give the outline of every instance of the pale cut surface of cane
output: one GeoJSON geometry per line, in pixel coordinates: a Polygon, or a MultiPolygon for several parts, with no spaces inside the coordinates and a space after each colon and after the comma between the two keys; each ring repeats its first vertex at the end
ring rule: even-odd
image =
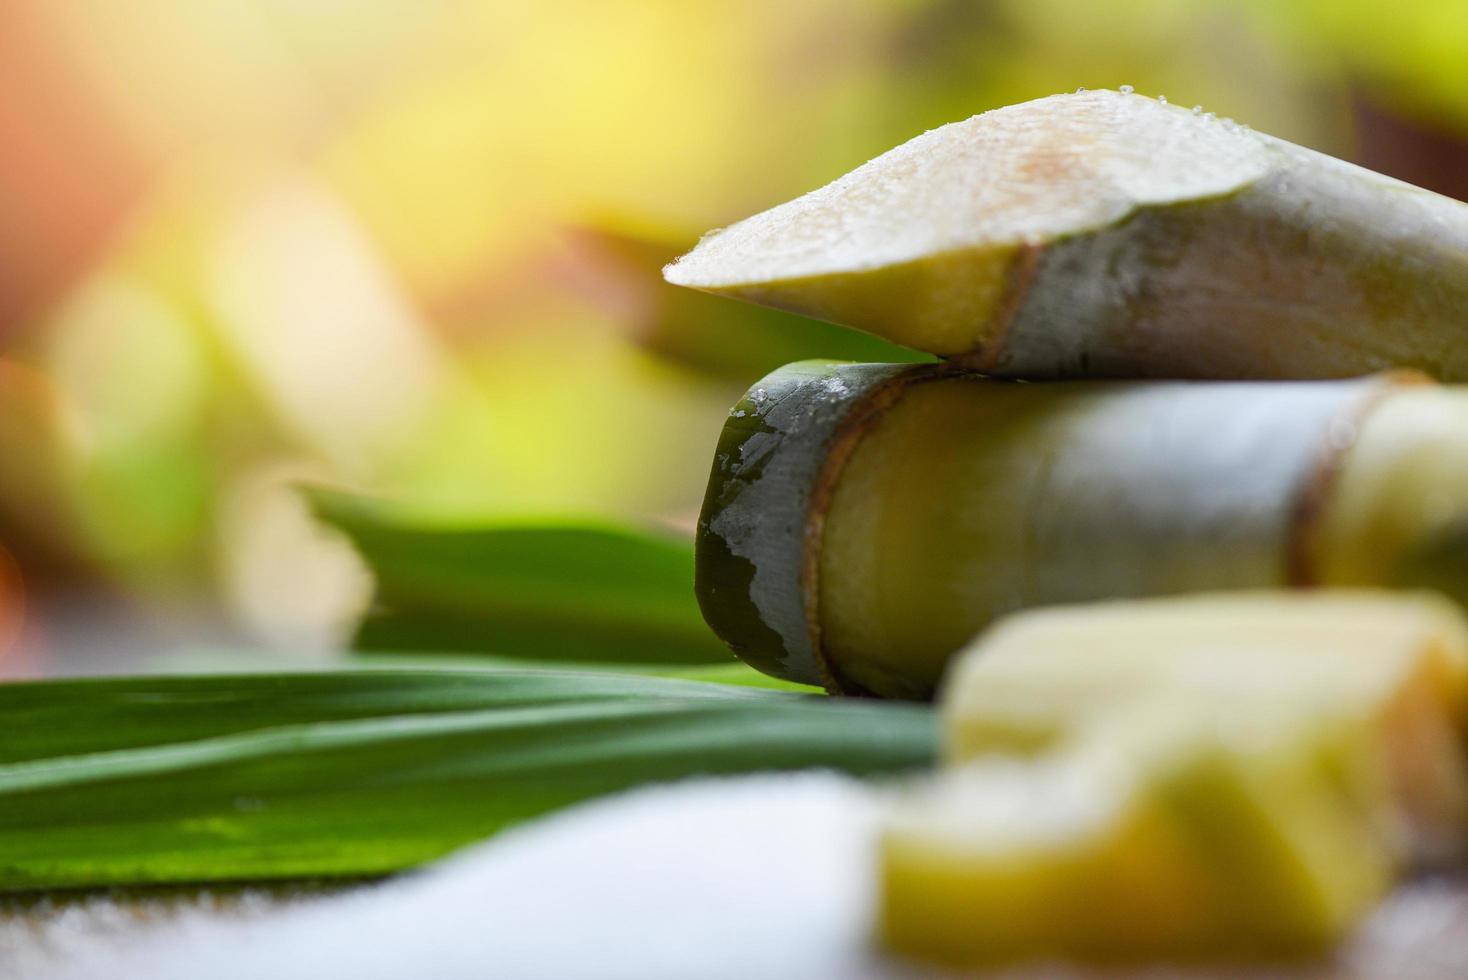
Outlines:
{"type": "Polygon", "coordinates": [[[1046,98],[995,110],[922,134],[818,190],[709,235],[665,272],[668,281],[852,326],[995,374],[1024,377],[1109,376],[1312,378],[1352,376],[1391,366],[1412,366],[1449,381],[1468,377],[1468,205],[1226,121],[1136,95],[1101,90],[1046,98]]]}

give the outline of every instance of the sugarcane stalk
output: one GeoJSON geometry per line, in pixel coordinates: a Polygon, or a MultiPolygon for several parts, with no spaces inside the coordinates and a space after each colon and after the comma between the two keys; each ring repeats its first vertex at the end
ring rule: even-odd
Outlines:
{"type": "Polygon", "coordinates": [[[921,698],[930,696],[950,656],[993,619],[1014,609],[1058,603],[1227,589],[1354,585],[1426,587],[1468,602],[1465,562],[1424,561],[1468,533],[1468,393],[1403,372],[1345,381],[1259,382],[1068,382],[1038,385],[992,380],[940,365],[852,365],[804,361],[768,375],[732,411],[721,437],[698,530],[696,585],[704,617],[741,657],[764,672],[846,693],[921,698]]]}
{"type": "Polygon", "coordinates": [[[1468,377],[1468,205],[1232,123],[1137,95],[1098,91],[1050,97],[985,113],[917,137],[820,189],[714,233],[665,271],[668,281],[841,323],[1002,376],[1033,378],[1096,376],[1267,379],[1348,377],[1396,366],[1414,367],[1447,381],[1468,377]]]}

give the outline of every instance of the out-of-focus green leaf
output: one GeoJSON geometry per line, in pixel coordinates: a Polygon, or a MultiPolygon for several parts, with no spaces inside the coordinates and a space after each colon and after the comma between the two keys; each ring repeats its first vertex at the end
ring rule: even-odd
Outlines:
{"type": "Polygon", "coordinates": [[[8,732],[0,744],[0,891],[380,874],[415,865],[524,819],[575,801],[649,782],[702,774],[827,767],[868,775],[929,764],[937,741],[930,708],[845,700],[620,673],[503,669],[407,671],[383,670],[32,682],[0,686],[0,711],[8,732]]]}
{"type": "Polygon", "coordinates": [[[479,651],[538,659],[648,663],[717,663],[733,661],[733,655],[705,624],[693,595],[692,541],[678,536],[589,523],[448,527],[417,521],[378,501],[315,488],[308,493],[318,515],[348,535],[377,580],[374,607],[361,625],[354,645],[360,649],[406,651],[479,651]]]}

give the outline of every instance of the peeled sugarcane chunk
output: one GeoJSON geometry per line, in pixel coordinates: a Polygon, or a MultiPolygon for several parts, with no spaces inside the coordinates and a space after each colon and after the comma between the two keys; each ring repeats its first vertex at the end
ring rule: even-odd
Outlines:
{"type": "Polygon", "coordinates": [[[1359,747],[1346,754],[1370,762],[1364,769],[1343,765],[1341,753],[1320,760],[1351,798],[1384,794],[1390,805],[1386,832],[1418,861],[1437,862],[1461,856],[1468,843],[1468,766],[1463,739],[1468,717],[1468,622],[1459,608],[1434,595],[1332,590],[1296,593],[1245,593],[1105,603],[1037,610],[1007,618],[985,633],[956,661],[944,685],[942,701],[945,753],[953,762],[998,751],[1029,753],[1047,750],[1100,720],[1157,697],[1192,705],[1200,714],[1221,713],[1247,720],[1255,711],[1281,711],[1330,720],[1359,747]]]}
{"type": "Polygon", "coordinates": [[[947,772],[895,803],[881,835],[879,931],[894,952],[956,966],[980,966],[1020,960],[1060,958],[1095,961],[1235,960],[1306,955],[1327,949],[1344,935],[1389,885],[1395,858],[1375,832],[1370,815],[1343,801],[1317,765],[1318,740],[1334,737],[1311,722],[1280,716],[1248,732],[1156,703],[1089,732],[1084,740],[1037,759],[989,756],[947,772]]]}
{"type": "Polygon", "coordinates": [[[1460,608],[1435,594],[1343,589],[1288,592],[1234,592],[1049,607],[1008,616],[980,635],[957,657],[943,685],[942,703],[947,749],[955,759],[978,753],[1028,744],[1046,747],[1076,725],[1132,696],[1173,689],[1217,690],[1221,697],[1294,699],[1310,694],[1335,705],[1381,707],[1408,693],[1452,728],[1468,725],[1468,619],[1460,608]],[[988,728],[984,718],[1003,719],[1008,712],[1031,721],[1015,729],[1013,744],[1002,728],[988,728]]]}
{"type": "Polygon", "coordinates": [[[1157,953],[1202,930],[1206,887],[1202,870],[1190,863],[1186,844],[1158,806],[1135,786],[1137,775],[1129,765],[1084,766],[1067,757],[1023,761],[995,757],[939,776],[895,802],[883,829],[880,846],[879,927],[886,945],[896,952],[957,965],[981,965],[1034,957],[1100,952],[1106,939],[1141,956],[1157,953]]]}
{"type": "Polygon", "coordinates": [[[1414,366],[1447,380],[1468,380],[1463,310],[1468,307],[1468,205],[1228,122],[1140,96],[1101,90],[1046,98],[994,110],[923,134],[813,192],[706,236],[695,249],[664,271],[670,282],[846,324],[1002,377],[1135,376],[1243,378],[1318,378],[1356,375],[1395,365],[1414,366]]]}
{"type": "Polygon", "coordinates": [[[1211,883],[1207,906],[1212,921],[1196,949],[1246,955],[1283,955],[1323,950],[1336,943],[1387,890],[1403,855],[1378,831],[1387,817],[1384,798],[1346,797],[1339,791],[1338,774],[1370,770],[1373,760],[1357,751],[1369,748],[1348,725],[1329,713],[1302,712],[1287,704],[1242,706],[1236,712],[1207,712],[1201,704],[1163,700],[1103,724],[1098,731],[1079,735],[1105,751],[1110,738],[1155,776],[1150,785],[1158,804],[1176,824],[1211,883]]]}

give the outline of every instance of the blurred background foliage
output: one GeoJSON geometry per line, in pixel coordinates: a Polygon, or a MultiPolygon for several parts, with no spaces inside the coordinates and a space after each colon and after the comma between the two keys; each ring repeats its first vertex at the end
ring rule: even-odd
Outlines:
{"type": "Polygon", "coordinates": [[[704,232],[817,186],[916,133],[996,106],[1081,87],[1135,86],[1451,193],[1468,197],[1468,4],[1433,1],[999,0],[538,0],[11,0],[0,5],[0,675],[66,670],[65,649],[125,650],[128,629],[155,637],[225,633],[310,650],[339,644],[372,588],[346,540],[318,522],[293,487],[319,481],[395,499],[403,512],[448,526],[561,514],[686,529],[692,525],[724,408],[760,373],[797,357],[909,357],[869,337],[664,287],[657,270],[704,232]]]}

